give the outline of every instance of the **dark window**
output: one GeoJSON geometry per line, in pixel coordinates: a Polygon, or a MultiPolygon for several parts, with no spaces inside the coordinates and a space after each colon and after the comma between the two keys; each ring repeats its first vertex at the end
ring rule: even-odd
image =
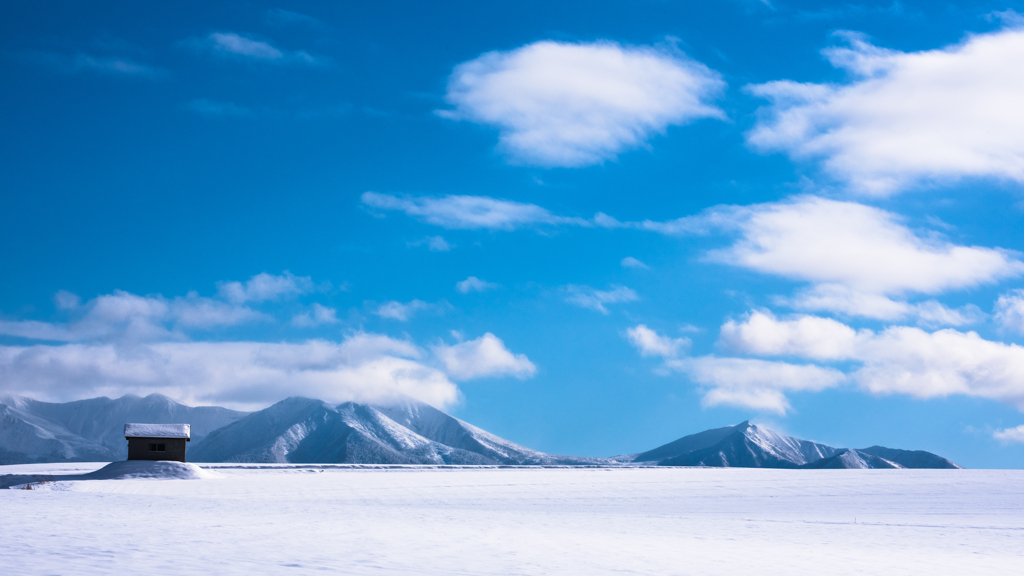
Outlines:
{"type": "Polygon", "coordinates": [[[150,445],[149,443],[149,451],[152,452],[161,452],[165,451],[165,444],[155,444],[151,443],[150,445]]]}

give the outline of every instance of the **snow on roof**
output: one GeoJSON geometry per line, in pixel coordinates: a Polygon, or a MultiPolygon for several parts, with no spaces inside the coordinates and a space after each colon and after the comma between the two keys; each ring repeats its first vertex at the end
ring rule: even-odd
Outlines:
{"type": "Polygon", "coordinates": [[[126,438],[133,437],[156,438],[181,438],[190,439],[190,424],[158,424],[136,423],[125,424],[124,434],[126,438]]]}

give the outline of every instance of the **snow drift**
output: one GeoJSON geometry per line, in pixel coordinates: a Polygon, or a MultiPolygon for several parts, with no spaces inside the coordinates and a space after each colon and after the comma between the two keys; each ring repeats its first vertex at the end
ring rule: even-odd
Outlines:
{"type": "Polygon", "coordinates": [[[17,488],[29,485],[35,487],[44,487],[56,482],[77,481],[154,479],[169,480],[191,480],[219,478],[221,474],[203,469],[194,464],[168,461],[148,461],[135,460],[127,461],[113,462],[93,472],[81,474],[45,475],[29,475],[21,474],[0,475],[0,488],[17,488]]]}

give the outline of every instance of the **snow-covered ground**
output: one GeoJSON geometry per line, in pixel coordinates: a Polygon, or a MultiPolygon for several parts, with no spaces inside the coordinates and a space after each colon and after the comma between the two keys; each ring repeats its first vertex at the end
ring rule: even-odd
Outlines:
{"type": "MultiPolygon", "coordinates": [[[[0,490],[0,565],[4,574],[295,574],[320,572],[356,574],[1012,574],[1024,567],[1024,471],[940,470],[812,470],[656,468],[566,469],[473,469],[209,466],[201,479],[124,479],[60,481],[28,490],[0,490]]],[[[98,464],[48,464],[0,467],[0,474],[72,475],[96,471],[98,464]]]]}

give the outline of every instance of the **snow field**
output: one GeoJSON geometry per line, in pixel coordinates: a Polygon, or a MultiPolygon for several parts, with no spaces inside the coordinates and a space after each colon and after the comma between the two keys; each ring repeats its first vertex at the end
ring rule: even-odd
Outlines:
{"type": "MultiPolygon", "coordinates": [[[[262,574],[344,573],[364,574],[1010,574],[1024,566],[1024,471],[938,470],[805,470],[654,468],[590,469],[436,469],[256,468],[212,466],[220,477],[197,480],[128,479],[57,482],[47,490],[0,490],[0,556],[5,574],[179,573],[262,574]]],[[[0,474],[80,474],[102,466],[55,464],[0,467],[0,474]]]]}

